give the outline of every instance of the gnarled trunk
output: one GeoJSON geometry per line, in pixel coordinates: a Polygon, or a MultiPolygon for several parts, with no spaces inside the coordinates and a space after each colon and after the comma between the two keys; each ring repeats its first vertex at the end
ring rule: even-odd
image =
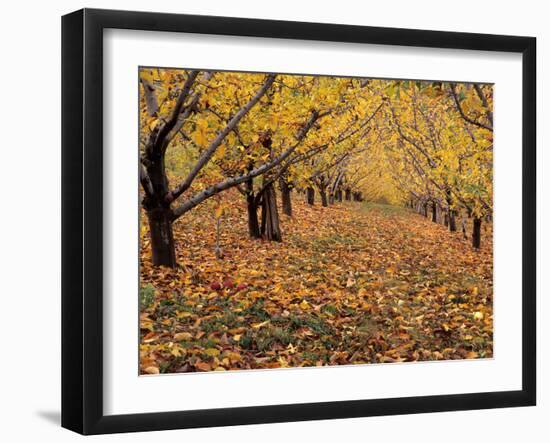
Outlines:
{"type": "Polygon", "coordinates": [[[292,217],[292,209],[291,192],[291,188],[284,177],[281,177],[279,181],[280,191],[281,189],[282,209],[284,214],[292,217]]]}
{"type": "Polygon", "coordinates": [[[473,222],[472,241],[472,245],[474,248],[479,249],[481,244],[481,226],[482,222],[481,218],[475,217],[474,216],[473,222]]]}
{"type": "Polygon", "coordinates": [[[314,205],[314,202],[315,192],[313,187],[309,186],[306,190],[306,200],[309,205],[314,205]]]}
{"type": "Polygon", "coordinates": [[[172,227],[171,212],[169,208],[160,207],[146,210],[149,224],[150,232],[152,255],[152,261],[154,266],[165,266],[175,268],[176,264],[175,246],[172,227]]]}
{"type": "Polygon", "coordinates": [[[280,229],[276,198],[276,194],[275,189],[272,184],[269,184],[263,192],[262,201],[262,217],[261,232],[263,237],[268,240],[275,241],[282,241],[282,234],[280,229]]]}

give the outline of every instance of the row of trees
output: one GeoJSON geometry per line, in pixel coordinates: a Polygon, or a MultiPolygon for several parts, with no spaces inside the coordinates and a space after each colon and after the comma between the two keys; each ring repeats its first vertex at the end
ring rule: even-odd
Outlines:
{"type": "Polygon", "coordinates": [[[481,225],[484,218],[490,219],[492,212],[492,188],[493,140],[492,87],[488,85],[443,83],[400,82],[394,86],[395,90],[386,99],[390,122],[393,132],[388,148],[388,161],[394,182],[409,195],[409,206],[428,216],[429,211],[434,222],[441,220],[452,231],[457,231],[457,218],[463,217],[462,226],[465,230],[464,217],[473,218],[472,246],[479,249],[481,243],[481,225]]]}
{"type": "Polygon", "coordinates": [[[490,87],[362,79],[144,68],[140,72],[140,179],[142,190],[142,206],[147,215],[154,265],[176,266],[173,223],[203,202],[231,188],[238,189],[246,203],[249,233],[251,237],[282,241],[277,201],[279,192],[283,212],[292,217],[292,191],[303,192],[308,203],[314,204],[317,193],[323,207],[341,200],[384,199],[393,204],[434,205],[447,211],[452,221],[459,210],[466,209],[477,220],[491,211],[492,117],[492,91],[490,87]]]}

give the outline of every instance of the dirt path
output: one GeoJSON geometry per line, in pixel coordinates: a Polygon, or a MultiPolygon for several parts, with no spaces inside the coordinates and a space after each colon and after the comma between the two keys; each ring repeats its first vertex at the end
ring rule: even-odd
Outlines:
{"type": "Polygon", "coordinates": [[[460,233],[450,233],[443,227],[405,209],[371,204],[346,204],[325,208],[295,202],[293,219],[282,218],[283,243],[273,243],[248,239],[243,209],[237,199],[234,210],[224,221],[222,235],[223,260],[216,260],[214,253],[213,211],[206,207],[196,211],[193,217],[176,224],[177,255],[182,268],[177,270],[155,269],[150,266],[147,242],[143,241],[142,297],[146,297],[141,316],[141,369],[146,373],[304,366],[491,357],[492,353],[492,265],[491,242],[486,240],[481,251],[474,251],[460,233]]]}

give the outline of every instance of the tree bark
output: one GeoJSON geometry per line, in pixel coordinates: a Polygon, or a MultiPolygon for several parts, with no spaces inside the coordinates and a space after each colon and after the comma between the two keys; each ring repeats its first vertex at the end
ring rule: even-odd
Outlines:
{"type": "Polygon", "coordinates": [[[326,186],[325,188],[321,187],[319,187],[319,191],[321,198],[322,206],[324,207],[328,207],[328,200],[326,190],[326,186]]]}
{"type": "Polygon", "coordinates": [[[456,210],[452,209],[452,198],[450,189],[446,189],[446,197],[448,208],[448,224],[450,232],[456,232],[457,229],[456,224],[456,210]]]}
{"type": "MultiPolygon", "coordinates": [[[[165,170],[165,156],[163,151],[159,149],[154,149],[150,144],[147,150],[148,156],[148,160],[146,176],[147,185],[144,186],[145,194],[142,205],[146,212],[149,224],[151,241],[152,255],[152,262],[154,266],[164,266],[174,268],[176,267],[175,245],[172,231],[173,214],[170,208],[170,203],[165,201],[164,197],[169,191],[168,182],[165,170]]],[[[154,137],[152,136],[148,142],[153,143],[154,137]]]]}
{"type": "Polygon", "coordinates": [[[152,254],[152,261],[154,266],[165,266],[175,268],[176,264],[175,247],[172,227],[171,212],[169,208],[156,208],[147,210],[146,209],[150,230],[152,254]]]}
{"type": "Polygon", "coordinates": [[[472,242],[472,246],[477,249],[479,249],[481,245],[481,226],[482,222],[481,218],[475,217],[474,218],[473,223],[472,242]]]}
{"type": "Polygon", "coordinates": [[[261,238],[261,236],[258,218],[257,211],[257,207],[256,200],[253,194],[247,196],[247,202],[248,222],[249,236],[252,238],[261,238]]]}
{"type": "Polygon", "coordinates": [[[437,205],[435,201],[433,201],[432,204],[432,222],[436,223],[437,221],[437,205]]]}
{"type": "Polygon", "coordinates": [[[450,232],[456,232],[457,228],[456,223],[456,211],[452,209],[449,209],[449,228],[450,232]]]}
{"type": "MultiPolygon", "coordinates": [[[[247,207],[248,225],[249,234],[250,238],[261,238],[261,235],[257,211],[259,203],[259,200],[257,200],[256,195],[254,191],[254,179],[250,178],[245,182],[246,188],[245,187],[247,207]]],[[[252,169],[252,165],[250,165],[249,169],[252,169]]]]}
{"type": "Polygon", "coordinates": [[[314,205],[315,193],[315,191],[313,187],[310,186],[306,188],[307,202],[309,205],[314,205]]]}
{"type": "Polygon", "coordinates": [[[338,201],[341,202],[342,202],[342,190],[340,189],[338,189],[336,195],[338,201]]]}
{"type": "Polygon", "coordinates": [[[281,189],[282,209],[284,214],[288,216],[292,217],[292,209],[291,192],[291,188],[284,177],[281,177],[279,181],[280,191],[281,189]]]}
{"type": "Polygon", "coordinates": [[[282,234],[280,228],[275,189],[272,184],[269,184],[263,192],[262,201],[262,223],[261,227],[262,235],[266,240],[282,242],[282,234]]]}
{"type": "Polygon", "coordinates": [[[449,220],[448,211],[445,211],[444,214],[444,218],[443,223],[445,227],[448,227],[449,225],[449,220]]]}
{"type": "Polygon", "coordinates": [[[347,201],[351,201],[351,189],[347,188],[345,191],[345,200],[347,201]]]}

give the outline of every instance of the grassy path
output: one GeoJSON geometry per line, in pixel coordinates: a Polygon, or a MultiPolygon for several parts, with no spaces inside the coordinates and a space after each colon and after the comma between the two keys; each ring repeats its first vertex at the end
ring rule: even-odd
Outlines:
{"type": "Polygon", "coordinates": [[[142,256],[141,369],[145,373],[309,366],[492,357],[492,250],[490,241],[486,241],[481,251],[474,251],[460,233],[450,233],[443,227],[405,209],[380,205],[352,203],[325,208],[294,202],[294,218],[282,218],[283,243],[273,243],[248,239],[242,202],[235,196],[235,204],[222,225],[223,260],[215,260],[214,210],[206,206],[197,208],[192,218],[180,220],[175,228],[178,259],[182,267],[176,270],[151,268],[146,233],[142,237],[142,256]]]}

